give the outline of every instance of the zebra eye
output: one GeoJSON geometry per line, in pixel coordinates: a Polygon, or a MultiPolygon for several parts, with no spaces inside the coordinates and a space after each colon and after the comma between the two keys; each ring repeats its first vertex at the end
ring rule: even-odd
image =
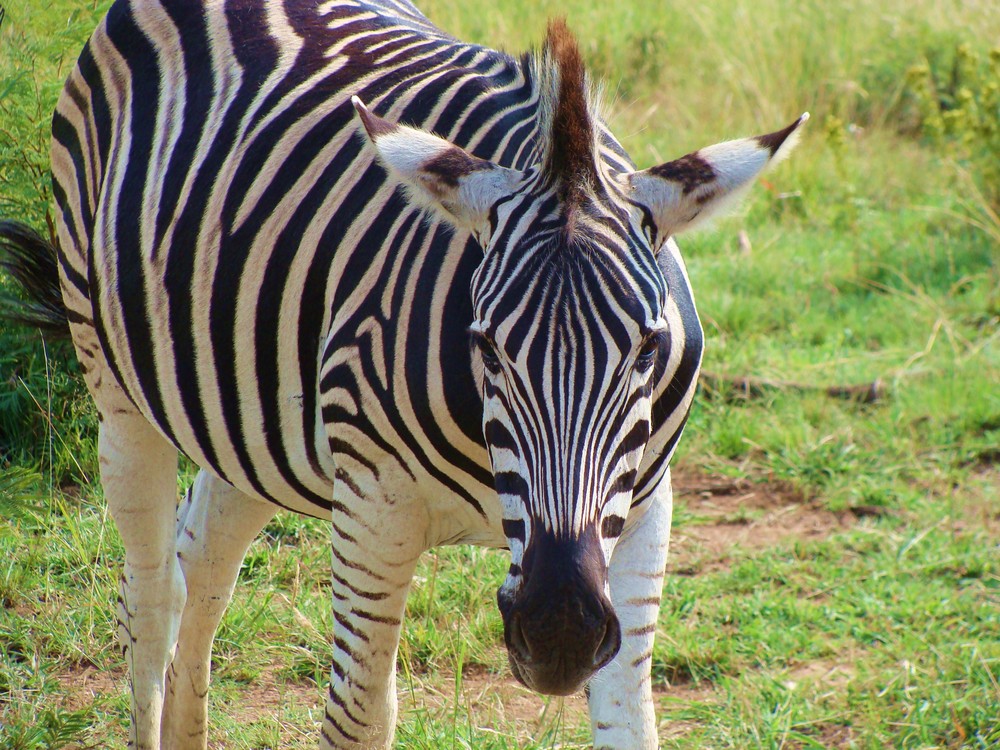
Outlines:
{"type": "Polygon", "coordinates": [[[475,340],[485,367],[491,374],[499,374],[501,370],[500,358],[492,341],[485,336],[477,335],[475,340]]]}
{"type": "Polygon", "coordinates": [[[636,362],[637,369],[642,372],[647,371],[654,363],[656,359],[656,355],[659,349],[660,339],[658,335],[654,334],[646,338],[640,346],[636,362]]]}

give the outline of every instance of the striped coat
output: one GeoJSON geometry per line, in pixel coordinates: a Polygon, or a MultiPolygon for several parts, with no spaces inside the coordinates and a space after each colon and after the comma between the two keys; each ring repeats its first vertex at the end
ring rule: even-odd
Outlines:
{"type": "Polygon", "coordinates": [[[721,144],[639,171],[600,119],[575,41],[562,22],[553,23],[542,49],[519,58],[458,41],[437,29],[406,0],[118,0],[84,49],[53,115],[52,165],[59,237],[55,248],[11,222],[0,223],[0,239],[29,290],[69,329],[102,420],[99,445],[104,493],[127,550],[119,604],[120,637],[132,684],[131,747],[205,748],[211,644],[249,543],[280,507],[332,520],[333,662],[320,743],[326,748],[385,748],[391,743],[396,714],[395,659],[406,595],[418,555],[434,545],[468,542],[510,548],[512,565],[498,595],[512,672],[540,692],[566,694],[588,685],[596,748],[656,748],[650,677],[652,646],[669,536],[671,501],[668,464],[690,408],[702,350],[701,330],[675,235],[719,211],[790,147],[801,119],[774,134],[721,144]],[[178,450],[203,468],[182,505],[175,507],[178,450]],[[49,264],[53,272],[44,283],[24,269],[49,264]]]}

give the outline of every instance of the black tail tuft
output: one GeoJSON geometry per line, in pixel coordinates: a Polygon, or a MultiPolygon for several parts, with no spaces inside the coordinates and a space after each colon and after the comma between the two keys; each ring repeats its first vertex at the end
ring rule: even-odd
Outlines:
{"type": "Polygon", "coordinates": [[[23,292],[24,300],[7,294],[0,296],[0,316],[10,321],[38,328],[47,336],[54,339],[69,337],[70,332],[66,309],[62,297],[60,286],[57,252],[55,245],[24,224],[12,221],[0,220],[0,267],[9,273],[23,292]]]}

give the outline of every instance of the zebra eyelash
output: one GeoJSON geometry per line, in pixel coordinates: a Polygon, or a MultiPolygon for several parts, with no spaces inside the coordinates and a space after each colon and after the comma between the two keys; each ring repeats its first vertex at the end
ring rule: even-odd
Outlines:
{"type": "Polygon", "coordinates": [[[495,344],[489,336],[479,331],[474,330],[470,330],[470,345],[478,349],[486,370],[493,374],[499,374],[501,370],[501,364],[499,355],[495,344]]]}
{"type": "Polygon", "coordinates": [[[647,335],[640,345],[636,359],[636,368],[639,372],[644,373],[651,369],[655,363],[659,352],[669,345],[670,338],[668,329],[662,328],[647,335]]]}

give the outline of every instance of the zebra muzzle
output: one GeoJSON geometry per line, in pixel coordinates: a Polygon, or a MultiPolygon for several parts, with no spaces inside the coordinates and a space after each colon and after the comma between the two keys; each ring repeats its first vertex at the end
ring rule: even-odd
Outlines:
{"type": "Polygon", "coordinates": [[[607,571],[596,539],[559,540],[546,533],[532,539],[523,559],[524,583],[513,596],[499,595],[498,601],[504,621],[505,640],[512,672],[526,686],[543,694],[568,695],[578,691],[600,669],[615,657],[621,645],[621,628],[610,601],[604,593],[607,571]]]}

